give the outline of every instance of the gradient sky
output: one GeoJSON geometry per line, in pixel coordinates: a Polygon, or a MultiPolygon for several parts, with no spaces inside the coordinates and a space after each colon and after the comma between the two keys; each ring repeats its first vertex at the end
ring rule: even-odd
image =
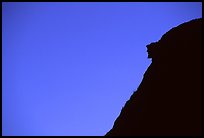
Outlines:
{"type": "Polygon", "coordinates": [[[141,81],[144,73],[152,61],[147,58],[146,45],[152,42],[159,40],[163,34],[173,27],[196,18],[202,18],[202,2],[168,3],[169,2],[160,3],[138,3],[128,2],[108,3],[104,2],[90,3],[42,3],[22,2],[14,3],[2,2],[2,9],[2,76],[2,135],[27,135],[31,136],[42,135],[103,135],[111,129],[122,108],[131,95],[137,88],[141,81]]]}

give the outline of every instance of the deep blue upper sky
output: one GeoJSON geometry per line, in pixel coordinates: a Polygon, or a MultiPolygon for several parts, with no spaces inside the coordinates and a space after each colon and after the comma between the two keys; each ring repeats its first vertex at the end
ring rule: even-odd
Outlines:
{"type": "Polygon", "coordinates": [[[2,68],[2,122],[2,134],[4,135],[103,135],[111,129],[115,120],[126,102],[137,88],[141,81],[144,73],[152,61],[147,58],[146,45],[160,39],[162,35],[170,29],[182,23],[193,19],[202,17],[202,2],[168,3],[169,2],[160,3],[133,3],[129,2],[107,3],[103,2],[91,3],[37,3],[27,2],[9,3],[3,2],[2,5],[2,68]]]}

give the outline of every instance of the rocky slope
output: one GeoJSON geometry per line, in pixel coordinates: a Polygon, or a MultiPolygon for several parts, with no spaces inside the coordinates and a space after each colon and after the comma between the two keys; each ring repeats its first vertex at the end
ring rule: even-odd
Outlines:
{"type": "Polygon", "coordinates": [[[139,136],[180,135],[189,135],[193,136],[197,135],[201,135],[202,123],[202,111],[201,107],[202,99],[202,62],[201,64],[202,56],[202,19],[195,19],[180,25],[172,29],[162,36],[162,38],[157,42],[152,43],[147,46],[148,57],[153,59],[151,64],[145,73],[142,81],[137,90],[126,103],[119,116],[115,121],[113,128],[105,136],[139,136]]]}

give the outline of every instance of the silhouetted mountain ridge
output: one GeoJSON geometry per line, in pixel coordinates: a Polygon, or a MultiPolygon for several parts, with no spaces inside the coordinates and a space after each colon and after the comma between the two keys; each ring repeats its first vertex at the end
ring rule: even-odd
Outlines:
{"type": "Polygon", "coordinates": [[[143,79],[136,92],[135,91],[126,103],[119,116],[115,121],[113,128],[105,136],[128,136],[135,135],[133,136],[156,135],[156,136],[163,135],[201,135],[202,129],[202,109],[201,105],[202,89],[201,79],[202,73],[202,65],[201,61],[202,57],[202,18],[189,21],[173,28],[162,36],[160,40],[147,45],[148,58],[152,58],[152,62],[145,73],[143,79]]]}

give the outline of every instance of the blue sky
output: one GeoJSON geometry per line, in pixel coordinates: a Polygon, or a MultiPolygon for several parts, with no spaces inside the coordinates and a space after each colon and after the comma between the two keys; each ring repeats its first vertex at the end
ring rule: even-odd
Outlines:
{"type": "Polygon", "coordinates": [[[126,102],[137,88],[141,81],[144,73],[152,61],[147,58],[146,45],[152,42],[159,40],[163,34],[173,27],[196,18],[202,18],[202,2],[181,2],[173,3],[165,2],[161,3],[123,2],[111,3],[101,2],[93,3],[89,2],[85,3],[44,3],[20,2],[16,3],[4,2],[2,4],[2,117],[2,136],[13,135],[17,136],[22,135],[36,136],[41,135],[58,135],[62,136],[67,135],[103,135],[111,129],[115,120],[126,102]]]}

